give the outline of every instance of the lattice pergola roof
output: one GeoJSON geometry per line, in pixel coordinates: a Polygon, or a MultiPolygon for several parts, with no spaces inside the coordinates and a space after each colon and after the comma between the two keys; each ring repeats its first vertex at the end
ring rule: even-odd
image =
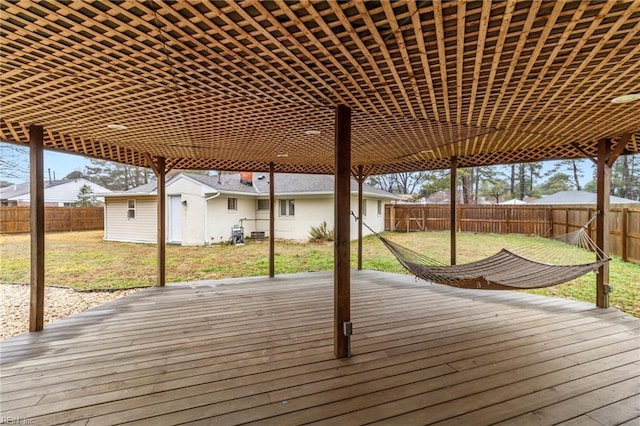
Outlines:
{"type": "Polygon", "coordinates": [[[46,147],[137,165],[147,166],[147,155],[166,157],[174,167],[232,170],[266,170],[271,161],[279,172],[331,173],[333,169],[334,109],[339,103],[352,108],[353,166],[361,165],[370,174],[449,167],[450,156],[457,155],[459,167],[595,155],[596,141],[601,138],[626,141],[626,152],[640,152],[640,102],[613,105],[611,98],[640,91],[640,1],[608,1],[466,2],[414,1],[374,2],[217,0],[213,1],[56,1],[2,1],[1,50],[0,139],[17,143],[28,143],[28,124],[44,126],[46,147]],[[126,130],[109,129],[113,124],[126,126],[126,130]]]}

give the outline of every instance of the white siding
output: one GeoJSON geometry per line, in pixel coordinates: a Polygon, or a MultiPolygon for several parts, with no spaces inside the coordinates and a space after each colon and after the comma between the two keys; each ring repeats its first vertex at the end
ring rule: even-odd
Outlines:
{"type": "Polygon", "coordinates": [[[255,198],[224,194],[208,201],[207,206],[207,234],[209,239],[208,243],[219,243],[228,241],[231,236],[231,230],[233,225],[243,225],[246,238],[251,232],[256,230],[256,203],[255,198]],[[237,198],[237,210],[228,210],[228,198],[237,198]]]}
{"type": "MultiPolygon", "coordinates": [[[[308,241],[311,226],[318,226],[325,220],[330,229],[334,227],[334,208],[333,197],[318,198],[300,197],[287,197],[281,199],[295,199],[296,205],[295,217],[279,217],[279,202],[281,198],[276,197],[275,204],[275,226],[276,238],[303,241],[308,241]]],[[[378,198],[364,198],[367,205],[367,214],[364,218],[365,223],[377,232],[384,232],[384,208],[381,215],[377,215],[377,204],[378,198]]],[[[268,219],[269,215],[268,211],[260,211],[257,215],[257,230],[264,231],[268,235],[269,224],[268,219]]],[[[352,217],[350,239],[358,239],[357,222],[352,217]]],[[[358,205],[357,197],[351,197],[351,210],[357,213],[358,205]]],[[[363,226],[363,235],[372,234],[367,228],[363,226]]]]}
{"type": "Polygon", "coordinates": [[[279,216],[279,202],[280,198],[276,198],[275,225],[276,238],[301,241],[307,241],[309,238],[309,233],[311,226],[318,226],[325,220],[331,229],[334,223],[333,216],[333,197],[317,198],[289,197],[283,197],[282,199],[295,199],[295,217],[279,216]]]}
{"type": "MultiPolygon", "coordinates": [[[[377,198],[371,198],[363,197],[363,200],[366,205],[365,209],[366,213],[363,218],[364,223],[379,233],[384,231],[384,205],[388,200],[377,198]],[[377,212],[377,204],[378,200],[382,200],[382,210],[379,216],[377,212]]],[[[351,221],[351,240],[357,239],[358,235],[358,225],[355,219],[352,216],[351,221]]],[[[352,196],[351,201],[351,210],[358,216],[358,200],[357,196],[352,196]]],[[[373,233],[363,226],[363,237],[373,233]]]]}
{"type": "MultiPolygon", "coordinates": [[[[181,196],[182,208],[182,245],[202,245],[206,243],[205,228],[205,194],[201,185],[188,178],[180,177],[166,186],[166,192],[168,196],[173,195],[181,196]]],[[[167,220],[169,220],[168,213],[167,220]]]]}
{"type": "Polygon", "coordinates": [[[107,197],[105,205],[105,218],[104,239],[112,241],[155,243],[157,236],[157,220],[156,201],[155,197],[134,197],[130,198],[120,197],[107,197]],[[136,199],[135,219],[127,219],[128,199],[136,199]]]}
{"type": "MultiPolygon", "coordinates": [[[[167,195],[181,196],[182,206],[182,245],[197,245],[223,243],[229,240],[233,225],[243,225],[246,238],[254,231],[263,231],[269,238],[269,210],[257,211],[257,197],[252,195],[242,195],[222,194],[207,201],[207,191],[213,190],[188,178],[179,178],[167,185],[167,195]],[[228,210],[228,198],[236,198],[237,210],[228,210]]],[[[329,228],[334,228],[334,210],[333,195],[311,196],[278,196],[275,201],[275,238],[299,241],[308,241],[311,226],[318,226],[325,220],[329,228]],[[295,216],[280,216],[280,200],[295,200],[295,216]]],[[[127,198],[109,197],[105,210],[105,239],[124,241],[155,242],[156,234],[156,202],[153,196],[139,198],[135,221],[128,221],[126,216],[127,198]]],[[[364,218],[365,223],[378,232],[384,231],[384,208],[379,216],[377,210],[377,201],[383,199],[365,197],[367,214],[364,218]]],[[[352,217],[350,239],[357,239],[357,222],[352,217]]],[[[351,195],[351,210],[357,213],[357,196],[351,195]]],[[[362,234],[367,235],[372,233],[365,227],[362,234]]]]}

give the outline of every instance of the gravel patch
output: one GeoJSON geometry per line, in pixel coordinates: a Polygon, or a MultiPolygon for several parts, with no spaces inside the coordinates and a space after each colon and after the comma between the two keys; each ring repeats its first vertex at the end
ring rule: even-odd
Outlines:
{"type": "MultiPolygon", "coordinates": [[[[90,292],[80,292],[67,288],[47,287],[45,289],[45,297],[44,320],[45,324],[50,323],[58,319],[66,317],[119,298],[136,292],[141,289],[133,289],[112,291],[90,292]]],[[[1,321],[0,340],[29,331],[29,286],[16,284],[0,284],[0,299],[2,303],[0,307],[0,317],[1,321]]]]}

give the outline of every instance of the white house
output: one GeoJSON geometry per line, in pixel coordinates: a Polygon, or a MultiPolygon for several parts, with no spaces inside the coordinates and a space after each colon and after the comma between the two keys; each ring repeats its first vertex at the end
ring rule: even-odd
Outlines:
{"type": "MultiPolygon", "coordinates": [[[[261,173],[235,173],[210,176],[185,173],[179,173],[166,182],[167,202],[167,242],[185,245],[199,245],[229,241],[233,225],[242,225],[246,237],[250,237],[252,232],[264,232],[265,237],[269,237],[269,175],[261,173]]],[[[326,221],[330,229],[333,228],[334,216],[333,199],[334,177],[326,175],[278,174],[274,174],[275,206],[275,238],[293,240],[308,240],[310,228],[326,221]]],[[[144,242],[156,242],[156,182],[124,192],[105,194],[105,218],[104,239],[113,241],[144,242]]],[[[365,223],[377,231],[384,231],[384,204],[396,199],[395,195],[365,184],[363,190],[365,223]]],[[[352,209],[357,212],[357,184],[352,180],[352,209]]],[[[357,238],[357,228],[352,218],[351,239],[357,238]]],[[[365,227],[363,232],[370,233],[365,227]]]]}
{"type": "MultiPolygon", "coordinates": [[[[83,186],[88,186],[93,194],[100,193],[100,197],[95,197],[101,202],[104,195],[112,191],[83,178],[75,179],[51,180],[45,180],[44,184],[45,204],[49,206],[75,206],[79,199],[78,197],[83,186]]],[[[0,204],[4,206],[18,205],[30,205],[30,182],[25,182],[0,188],[0,204]]]]}

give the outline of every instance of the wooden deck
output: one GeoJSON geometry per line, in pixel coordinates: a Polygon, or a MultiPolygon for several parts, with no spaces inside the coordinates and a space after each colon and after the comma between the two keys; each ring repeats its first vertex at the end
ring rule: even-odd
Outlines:
{"type": "Polygon", "coordinates": [[[476,425],[491,424],[554,424],[589,425],[640,424],[640,320],[611,309],[598,309],[589,304],[517,293],[463,290],[427,284],[402,275],[365,271],[352,273],[353,359],[334,360],[331,335],[333,301],[332,272],[301,274],[273,278],[253,278],[172,285],[165,288],[152,288],[47,326],[42,333],[21,335],[2,342],[2,421],[20,420],[24,424],[181,424],[225,425],[247,423],[274,425],[313,423],[348,425],[368,423],[476,425]]]}

